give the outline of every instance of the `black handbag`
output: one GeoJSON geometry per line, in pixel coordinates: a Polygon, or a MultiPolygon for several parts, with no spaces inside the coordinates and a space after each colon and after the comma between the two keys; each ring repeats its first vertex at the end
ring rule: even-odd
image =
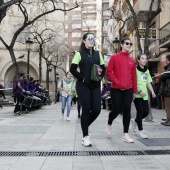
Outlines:
{"type": "Polygon", "coordinates": [[[94,82],[99,82],[102,78],[101,79],[102,68],[98,65],[93,63],[92,58],[91,60],[91,56],[90,59],[93,65],[92,64],[91,73],[90,80],[94,82]]]}
{"type": "Polygon", "coordinates": [[[97,70],[98,65],[97,64],[93,64],[91,70],[91,75],[90,80],[93,81],[97,82],[101,80],[100,79],[98,72],[98,68],[97,70]]]}

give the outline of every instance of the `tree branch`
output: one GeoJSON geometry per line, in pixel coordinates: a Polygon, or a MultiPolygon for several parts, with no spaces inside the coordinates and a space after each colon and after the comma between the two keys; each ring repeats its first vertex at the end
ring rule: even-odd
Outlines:
{"type": "Polygon", "coordinates": [[[4,3],[0,6],[0,11],[3,10],[4,10],[9,7],[13,5],[14,4],[19,3],[17,2],[22,2],[24,0],[11,0],[11,1],[4,3]]]}

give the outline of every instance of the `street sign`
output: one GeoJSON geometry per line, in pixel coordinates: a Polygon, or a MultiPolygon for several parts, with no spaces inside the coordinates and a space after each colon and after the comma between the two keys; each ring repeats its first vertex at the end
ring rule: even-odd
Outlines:
{"type": "MultiPolygon", "coordinates": [[[[156,40],[157,38],[157,29],[155,28],[150,28],[149,33],[149,39],[152,40],[156,40]]],[[[146,32],[146,28],[138,28],[139,32],[139,38],[141,39],[145,39],[146,32]]]]}

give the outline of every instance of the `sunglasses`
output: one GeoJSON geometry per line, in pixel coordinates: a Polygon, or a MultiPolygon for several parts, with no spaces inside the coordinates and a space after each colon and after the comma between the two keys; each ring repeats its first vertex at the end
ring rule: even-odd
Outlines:
{"type": "Polygon", "coordinates": [[[134,43],[125,42],[124,44],[132,46],[133,44],[134,43]]]}
{"type": "Polygon", "coordinates": [[[95,42],[96,40],[96,38],[87,38],[88,41],[92,41],[95,42]]]}

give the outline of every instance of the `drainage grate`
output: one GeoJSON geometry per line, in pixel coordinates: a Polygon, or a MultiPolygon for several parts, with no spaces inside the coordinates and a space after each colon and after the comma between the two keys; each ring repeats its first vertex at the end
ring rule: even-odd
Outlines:
{"type": "Polygon", "coordinates": [[[51,152],[45,152],[39,151],[41,152],[35,151],[25,152],[19,151],[21,152],[13,151],[0,151],[0,157],[48,157],[65,156],[126,156],[143,155],[163,155],[170,154],[170,150],[145,150],[141,151],[69,151],[51,152]]]}

